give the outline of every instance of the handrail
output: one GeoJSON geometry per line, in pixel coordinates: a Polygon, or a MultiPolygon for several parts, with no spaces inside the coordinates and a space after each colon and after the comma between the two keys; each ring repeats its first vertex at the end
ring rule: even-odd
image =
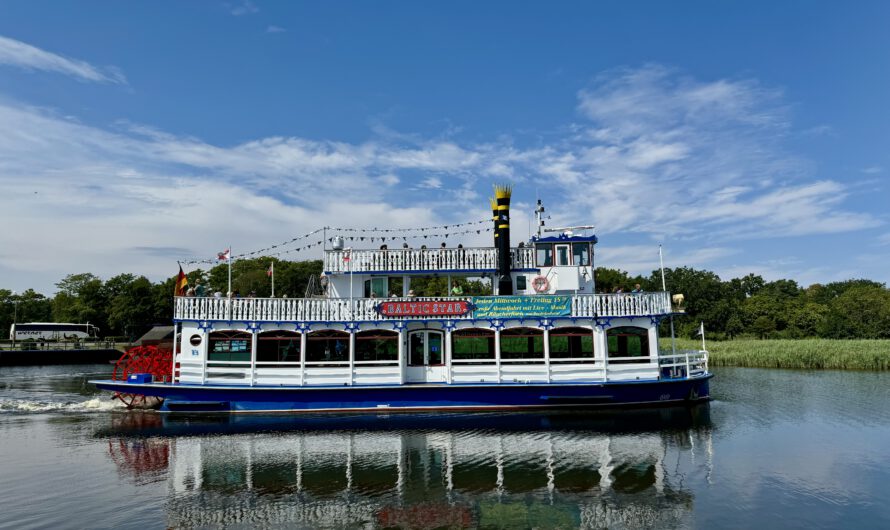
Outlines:
{"type": "MultiPolygon", "coordinates": [[[[490,271],[497,269],[497,249],[489,247],[439,248],[416,249],[412,248],[349,250],[329,250],[324,253],[324,270],[329,273],[418,271],[443,271],[447,270],[490,271]]],[[[511,251],[511,268],[516,269],[525,269],[536,268],[534,249],[530,247],[513,247],[511,251]]]]}
{"type": "MultiPolygon", "coordinates": [[[[179,320],[224,321],[264,321],[287,322],[316,321],[331,322],[401,320],[428,320],[429,316],[386,316],[378,313],[375,308],[380,303],[394,301],[430,302],[470,301],[474,298],[486,298],[465,296],[445,297],[391,298],[319,298],[241,298],[233,299],[209,297],[175,297],[174,317],[179,320]]],[[[668,314],[671,310],[669,292],[648,292],[644,293],[603,294],[581,294],[571,296],[571,317],[579,318],[653,316],[668,314]]],[[[455,315],[444,317],[450,320],[471,320],[473,316],[472,311],[462,315],[455,315]]]]}

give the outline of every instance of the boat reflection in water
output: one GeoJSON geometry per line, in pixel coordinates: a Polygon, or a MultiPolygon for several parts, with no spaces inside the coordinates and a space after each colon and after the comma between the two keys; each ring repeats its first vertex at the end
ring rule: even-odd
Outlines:
{"type": "Polygon", "coordinates": [[[694,479],[709,479],[711,456],[709,408],[704,406],[587,414],[450,414],[373,416],[305,416],[172,418],[153,414],[122,414],[111,429],[98,434],[110,439],[109,450],[120,469],[140,484],[157,479],[160,466],[167,465],[167,526],[294,524],[309,527],[408,527],[412,528],[473,527],[587,527],[620,526],[645,527],[686,526],[692,523],[693,495],[682,485],[694,479]]]}

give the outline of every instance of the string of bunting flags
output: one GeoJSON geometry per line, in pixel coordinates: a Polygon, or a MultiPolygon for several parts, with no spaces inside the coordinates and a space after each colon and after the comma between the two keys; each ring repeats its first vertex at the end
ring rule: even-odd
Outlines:
{"type": "MultiPolygon", "coordinates": [[[[377,235],[369,236],[340,236],[349,241],[370,241],[368,242],[378,241],[383,242],[413,239],[447,238],[453,236],[474,233],[479,234],[483,232],[493,231],[493,227],[488,227],[457,231],[402,235],[396,236],[381,236],[377,235]]],[[[329,237],[327,242],[330,242],[335,238],[329,237]]]]}
{"type": "Polygon", "coordinates": [[[395,233],[418,231],[422,232],[430,230],[436,230],[454,228],[461,228],[493,221],[490,219],[484,219],[482,220],[453,224],[425,227],[397,228],[382,229],[376,228],[363,229],[355,228],[340,228],[328,227],[328,230],[339,232],[364,232],[362,233],[373,232],[388,233],[397,232],[395,233]]]}
{"type": "MultiPolygon", "coordinates": [[[[438,226],[403,228],[375,228],[365,229],[342,227],[323,227],[293,238],[278,244],[249,252],[233,255],[228,258],[234,260],[258,256],[279,256],[312,248],[323,244],[325,240],[319,240],[286,250],[272,251],[289,245],[323,232],[337,235],[341,232],[350,233],[360,233],[387,234],[396,233],[402,235],[394,236],[368,235],[369,236],[342,235],[343,239],[351,241],[378,241],[382,242],[414,239],[445,238],[452,236],[474,233],[491,232],[494,227],[474,228],[452,231],[456,228],[461,228],[493,222],[489,219],[476,221],[438,226]],[[453,229],[447,232],[441,230],[453,229]],[[414,234],[408,232],[420,232],[414,234]]],[[[183,265],[214,264],[218,263],[219,259],[195,259],[177,261],[183,265]]],[[[334,236],[326,238],[327,242],[333,242],[334,236]]]]}

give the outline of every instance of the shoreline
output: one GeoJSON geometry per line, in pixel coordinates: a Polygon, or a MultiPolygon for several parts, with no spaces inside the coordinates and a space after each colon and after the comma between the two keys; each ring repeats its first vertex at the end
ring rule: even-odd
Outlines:
{"type": "MultiPolygon", "coordinates": [[[[710,354],[709,365],[713,367],[730,366],[739,367],[873,371],[890,371],[890,340],[853,339],[736,339],[724,341],[706,341],[706,346],[710,354]]],[[[701,349],[701,341],[693,339],[677,338],[677,349],[701,349]]],[[[670,349],[671,344],[670,338],[661,337],[659,344],[662,349],[670,349]]]]}

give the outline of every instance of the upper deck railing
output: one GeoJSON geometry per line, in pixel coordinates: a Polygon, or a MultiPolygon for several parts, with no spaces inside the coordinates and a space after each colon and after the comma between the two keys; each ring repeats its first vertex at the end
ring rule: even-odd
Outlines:
{"type": "MultiPolygon", "coordinates": [[[[338,298],[323,299],[253,298],[230,299],[207,297],[177,297],[175,301],[174,318],[178,320],[301,322],[412,320],[430,320],[429,316],[404,316],[392,317],[379,314],[375,308],[379,303],[389,301],[471,301],[473,297],[399,298],[395,299],[365,298],[350,299],[338,298]]],[[[580,295],[571,296],[571,317],[578,318],[649,316],[668,314],[671,310],[669,293],[665,292],[580,295]]],[[[471,311],[464,315],[443,317],[439,319],[462,320],[471,320],[475,318],[471,311]]]]}
{"type": "MultiPolygon", "coordinates": [[[[431,248],[430,249],[356,250],[330,250],[325,252],[324,270],[331,273],[390,272],[457,271],[494,271],[497,267],[497,248],[431,248]]],[[[533,247],[517,247],[511,249],[511,269],[536,269],[534,251],[533,247]]]]}

